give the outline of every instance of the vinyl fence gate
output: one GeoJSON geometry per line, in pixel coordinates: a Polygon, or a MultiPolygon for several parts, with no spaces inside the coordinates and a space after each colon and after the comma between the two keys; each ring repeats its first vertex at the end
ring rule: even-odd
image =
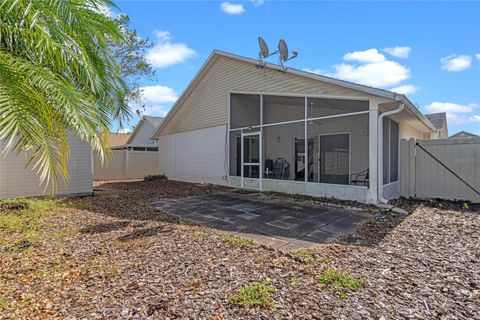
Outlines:
{"type": "Polygon", "coordinates": [[[480,204],[480,138],[456,138],[454,139],[420,140],[413,139],[401,141],[401,165],[400,194],[406,198],[417,198],[422,199],[435,198],[450,200],[465,200],[480,204]]]}

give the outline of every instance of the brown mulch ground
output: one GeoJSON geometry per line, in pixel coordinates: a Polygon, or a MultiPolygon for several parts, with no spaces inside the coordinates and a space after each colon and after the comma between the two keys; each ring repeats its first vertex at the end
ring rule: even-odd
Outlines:
{"type": "MultiPolygon", "coordinates": [[[[359,240],[354,244],[326,245],[317,252],[321,259],[314,263],[301,263],[282,254],[263,248],[243,248],[230,243],[217,231],[202,227],[182,224],[148,207],[148,203],[164,197],[178,197],[224,191],[224,188],[167,181],[106,183],[93,197],[64,200],[69,204],[53,214],[46,214],[42,225],[44,236],[31,252],[0,252],[0,319],[217,319],[396,319],[401,318],[424,319],[480,319],[480,213],[473,211],[449,210],[423,204],[411,204],[413,213],[407,216],[379,216],[358,231],[359,240]],[[228,298],[243,286],[256,281],[266,281],[277,290],[272,296],[274,307],[245,309],[230,304],[228,298]],[[327,287],[317,283],[314,278],[331,265],[366,281],[364,287],[344,299],[327,287]]],[[[18,234],[5,236],[18,242],[18,234]]]]}

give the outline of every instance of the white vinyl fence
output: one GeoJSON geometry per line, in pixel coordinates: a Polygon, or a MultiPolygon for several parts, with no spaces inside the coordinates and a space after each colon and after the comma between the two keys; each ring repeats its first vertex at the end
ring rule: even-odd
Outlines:
{"type": "Polygon", "coordinates": [[[116,150],[112,150],[112,158],[110,162],[104,166],[102,166],[100,158],[95,154],[93,164],[94,175],[93,173],[94,180],[117,180],[140,179],[144,178],[144,176],[149,175],[159,174],[159,163],[158,152],[146,151],[116,150]]]}
{"type": "Polygon", "coordinates": [[[467,200],[476,203],[480,203],[480,138],[458,138],[454,139],[422,140],[401,140],[401,196],[408,198],[435,198],[451,200],[467,200]]]}

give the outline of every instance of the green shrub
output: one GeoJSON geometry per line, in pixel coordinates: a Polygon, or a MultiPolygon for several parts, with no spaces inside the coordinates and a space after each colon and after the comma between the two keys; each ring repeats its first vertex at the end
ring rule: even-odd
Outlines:
{"type": "Polygon", "coordinates": [[[324,284],[329,286],[344,299],[347,298],[347,294],[350,292],[355,292],[365,283],[364,280],[355,278],[347,274],[332,267],[325,269],[322,275],[316,277],[317,282],[324,284]]]}
{"type": "Polygon", "coordinates": [[[163,174],[161,175],[148,175],[144,177],[144,181],[156,181],[165,180],[169,179],[163,174]]]}
{"type": "Polygon", "coordinates": [[[273,307],[273,302],[270,295],[275,292],[275,289],[264,282],[256,282],[251,284],[240,289],[237,294],[233,295],[229,298],[229,302],[232,304],[238,305],[246,308],[250,308],[255,306],[266,307],[273,307]]]}

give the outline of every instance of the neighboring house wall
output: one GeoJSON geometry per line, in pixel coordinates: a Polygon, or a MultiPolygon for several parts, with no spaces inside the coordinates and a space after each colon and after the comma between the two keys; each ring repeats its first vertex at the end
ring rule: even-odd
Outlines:
{"type": "Polygon", "coordinates": [[[223,125],[227,124],[228,104],[229,92],[252,92],[275,93],[339,96],[346,98],[350,96],[357,97],[373,97],[365,93],[288,73],[286,74],[269,68],[261,70],[250,63],[221,56],[215,58],[220,60],[214,62],[195,88],[178,109],[176,114],[166,125],[161,134],[164,135],[223,125]]]}
{"type": "Polygon", "coordinates": [[[151,145],[156,145],[159,143],[155,140],[151,139],[151,137],[154,132],[157,128],[153,126],[150,122],[146,121],[143,121],[140,128],[131,139],[128,143],[130,145],[146,145],[153,144],[151,145]]]}
{"type": "Polygon", "coordinates": [[[226,160],[226,125],[221,126],[170,135],[161,136],[159,140],[159,155],[160,174],[165,174],[169,179],[182,181],[212,183],[217,184],[226,184],[227,167],[226,160]]]}
{"type": "MultiPolygon", "coordinates": [[[[45,191],[45,186],[40,184],[40,179],[36,171],[32,171],[32,164],[25,168],[25,156],[22,154],[10,153],[5,156],[0,156],[0,198],[19,197],[27,197],[45,195],[49,195],[53,191],[49,186],[45,191]]],[[[92,155],[90,145],[81,142],[78,138],[70,138],[70,153],[68,163],[68,171],[70,179],[66,185],[60,177],[59,182],[58,189],[56,193],[60,195],[73,194],[92,194],[93,190],[92,181],[92,155]]],[[[0,143],[0,151],[3,147],[1,141],[0,143]]]]}
{"type": "Polygon", "coordinates": [[[112,150],[112,159],[104,166],[103,166],[99,157],[95,154],[93,161],[94,177],[93,175],[94,180],[117,180],[142,179],[147,175],[151,175],[158,174],[158,152],[119,150],[112,150]]]}

